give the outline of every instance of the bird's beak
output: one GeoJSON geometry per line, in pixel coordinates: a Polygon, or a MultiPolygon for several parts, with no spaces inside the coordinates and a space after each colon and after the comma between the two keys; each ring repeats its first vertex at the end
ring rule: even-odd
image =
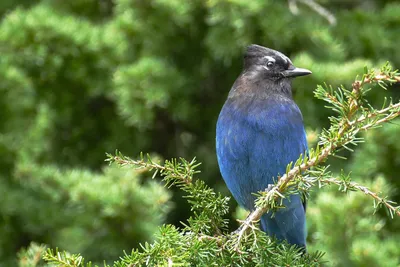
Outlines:
{"type": "Polygon", "coordinates": [[[286,70],[282,72],[282,75],[285,77],[292,77],[303,76],[308,75],[313,73],[310,70],[302,68],[298,68],[293,66],[290,66],[289,69],[286,70]]]}

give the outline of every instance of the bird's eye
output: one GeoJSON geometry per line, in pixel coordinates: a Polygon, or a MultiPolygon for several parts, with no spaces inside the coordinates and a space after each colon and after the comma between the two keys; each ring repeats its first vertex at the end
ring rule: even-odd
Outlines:
{"type": "Polygon", "coordinates": [[[267,67],[273,67],[275,63],[273,61],[269,61],[268,63],[267,61],[267,67]]]}

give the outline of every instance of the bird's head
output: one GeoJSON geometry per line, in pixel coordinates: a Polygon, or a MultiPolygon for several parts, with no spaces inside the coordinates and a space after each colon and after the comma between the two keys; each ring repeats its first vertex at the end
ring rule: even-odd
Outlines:
{"type": "Polygon", "coordinates": [[[299,68],[295,67],[289,58],[280,52],[261,46],[253,44],[253,45],[248,46],[244,56],[244,70],[254,72],[261,74],[265,78],[273,80],[278,80],[311,74],[312,72],[306,69],[299,68]]]}

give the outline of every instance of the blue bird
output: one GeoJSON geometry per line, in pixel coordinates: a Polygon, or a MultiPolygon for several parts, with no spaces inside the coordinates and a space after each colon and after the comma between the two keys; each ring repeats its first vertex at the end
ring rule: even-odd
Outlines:
{"type": "MultiPolygon", "coordinates": [[[[293,77],[311,74],[309,70],[294,67],[290,59],[280,52],[257,45],[249,45],[245,52],[243,70],[233,85],[218,118],[216,133],[216,148],[219,167],[223,178],[228,188],[238,203],[248,210],[254,210],[255,193],[263,190],[273,183],[278,176],[285,174],[287,164],[298,159],[300,155],[306,153],[308,149],[302,115],[292,96],[291,81],[293,77]]],[[[276,212],[273,218],[270,213],[264,214],[260,221],[262,230],[280,240],[286,240],[291,244],[295,244],[306,249],[306,229],[305,214],[306,206],[299,195],[295,194],[283,200],[285,208],[276,212]]]]}

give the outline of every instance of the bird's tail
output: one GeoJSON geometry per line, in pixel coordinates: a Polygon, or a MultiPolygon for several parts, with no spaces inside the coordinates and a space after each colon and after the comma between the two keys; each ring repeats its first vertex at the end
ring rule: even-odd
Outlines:
{"type": "Polygon", "coordinates": [[[305,253],[306,251],[306,244],[305,240],[306,234],[305,220],[298,221],[295,225],[292,221],[288,221],[288,217],[287,214],[281,212],[277,212],[273,218],[269,213],[262,215],[260,222],[261,226],[261,230],[267,233],[269,236],[274,237],[279,241],[286,240],[290,244],[294,244],[302,248],[305,253]]]}

